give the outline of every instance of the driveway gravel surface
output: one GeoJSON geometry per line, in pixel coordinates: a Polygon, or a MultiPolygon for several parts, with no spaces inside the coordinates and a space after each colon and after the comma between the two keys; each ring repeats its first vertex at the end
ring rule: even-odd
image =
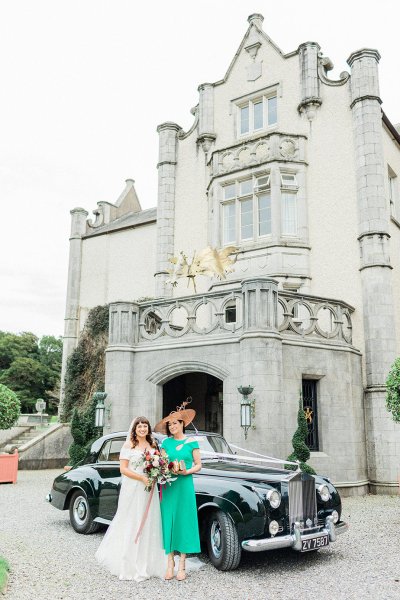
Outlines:
{"type": "Polygon", "coordinates": [[[294,600],[362,600],[366,599],[391,600],[400,599],[400,496],[372,496],[343,499],[345,518],[350,521],[350,530],[329,547],[314,553],[302,554],[287,550],[254,554],[244,553],[239,569],[229,572],[218,572],[203,554],[199,556],[205,563],[204,568],[192,574],[183,582],[167,582],[154,579],[140,583],[120,581],[103,570],[95,561],[94,554],[102,538],[104,531],[89,536],[79,535],[72,530],[67,511],[61,512],[47,503],[45,497],[55,476],[60,472],[56,470],[39,471],[19,471],[17,484],[0,484],[0,555],[4,555],[12,566],[6,600],[103,600],[149,600],[273,600],[277,599],[294,600]]]}

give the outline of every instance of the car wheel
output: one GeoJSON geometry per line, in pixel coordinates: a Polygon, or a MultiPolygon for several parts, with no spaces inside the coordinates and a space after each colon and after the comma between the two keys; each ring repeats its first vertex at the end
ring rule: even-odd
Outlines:
{"type": "Polygon", "coordinates": [[[69,509],[70,521],[72,526],[77,533],[88,534],[93,533],[99,529],[99,524],[93,521],[87,497],[85,493],[80,490],[76,490],[72,495],[70,500],[69,509]]]}
{"type": "Polygon", "coordinates": [[[207,534],[207,545],[209,557],[214,566],[218,569],[224,571],[236,569],[239,564],[241,556],[241,549],[236,528],[229,516],[219,510],[212,513],[208,523],[207,534]]]}

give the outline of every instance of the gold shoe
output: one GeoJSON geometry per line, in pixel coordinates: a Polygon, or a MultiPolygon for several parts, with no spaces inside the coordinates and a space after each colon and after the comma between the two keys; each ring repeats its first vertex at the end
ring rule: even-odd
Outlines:
{"type": "Polygon", "coordinates": [[[178,570],[176,578],[178,581],[182,581],[186,579],[185,564],[185,558],[180,558],[178,570]]]}
{"type": "Polygon", "coordinates": [[[164,579],[167,580],[172,580],[174,576],[174,558],[169,555],[168,558],[168,564],[166,573],[164,579]]]}

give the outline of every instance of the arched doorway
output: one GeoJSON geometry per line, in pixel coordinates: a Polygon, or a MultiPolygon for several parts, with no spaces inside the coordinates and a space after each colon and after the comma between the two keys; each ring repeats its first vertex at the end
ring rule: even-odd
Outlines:
{"type": "Polygon", "coordinates": [[[188,396],[192,396],[192,402],[190,407],[196,410],[196,416],[194,424],[197,429],[223,434],[223,382],[215,376],[200,372],[192,372],[177,376],[164,384],[163,389],[163,414],[167,415],[185,400],[188,396]]]}

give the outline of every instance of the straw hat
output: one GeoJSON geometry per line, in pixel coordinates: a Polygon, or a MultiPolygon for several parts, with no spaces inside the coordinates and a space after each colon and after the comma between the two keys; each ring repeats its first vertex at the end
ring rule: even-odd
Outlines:
{"type": "Polygon", "coordinates": [[[168,416],[164,418],[155,425],[154,430],[155,432],[167,434],[166,423],[173,420],[178,420],[183,421],[185,427],[192,422],[196,414],[196,411],[192,409],[186,409],[186,406],[192,401],[192,397],[188,397],[182,404],[182,405],[177,407],[176,411],[172,411],[168,416]]]}

